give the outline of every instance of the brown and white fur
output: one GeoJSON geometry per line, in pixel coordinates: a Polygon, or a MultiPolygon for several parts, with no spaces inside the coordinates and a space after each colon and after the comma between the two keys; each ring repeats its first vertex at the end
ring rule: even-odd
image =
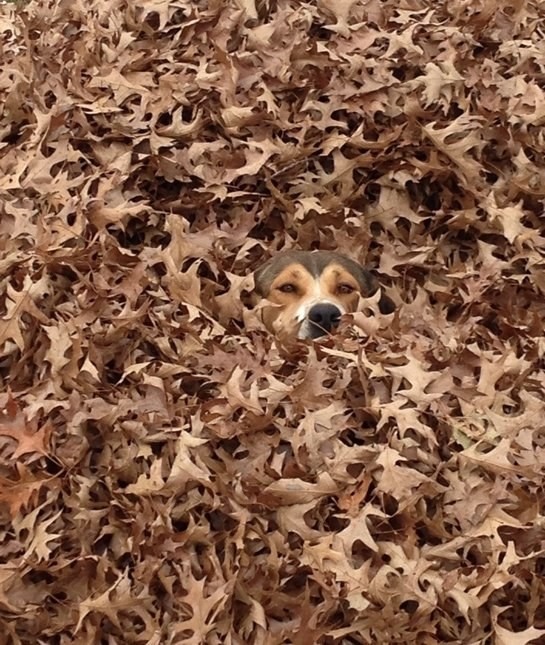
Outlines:
{"type": "MultiPolygon", "coordinates": [[[[334,332],[343,314],[357,311],[361,306],[361,299],[373,296],[380,287],[377,280],[370,272],[355,261],[340,253],[327,251],[287,251],[276,255],[255,271],[254,280],[257,296],[267,301],[262,307],[262,319],[266,327],[273,333],[282,337],[296,337],[302,339],[315,339],[334,332]]],[[[391,313],[395,307],[391,299],[382,292],[377,306],[382,314],[391,313]]]]}

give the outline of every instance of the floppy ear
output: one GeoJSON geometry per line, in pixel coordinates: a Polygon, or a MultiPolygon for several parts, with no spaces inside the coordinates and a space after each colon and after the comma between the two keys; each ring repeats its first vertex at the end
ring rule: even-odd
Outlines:
{"type": "MultiPolygon", "coordinates": [[[[380,287],[380,283],[374,274],[360,265],[358,265],[359,270],[358,281],[360,285],[362,293],[365,297],[370,297],[374,295],[380,287]]],[[[381,293],[378,305],[379,309],[382,314],[389,314],[395,311],[395,305],[391,298],[384,293],[381,289],[381,293]]]]}
{"type": "Polygon", "coordinates": [[[381,292],[381,296],[378,303],[379,309],[382,314],[389,314],[395,311],[396,307],[392,299],[383,292],[381,292]]]}
{"type": "Polygon", "coordinates": [[[254,308],[257,304],[261,298],[256,285],[255,273],[249,275],[245,280],[242,286],[240,293],[240,298],[244,306],[249,309],[254,308]]]}
{"type": "Polygon", "coordinates": [[[253,272],[254,288],[257,295],[263,297],[267,296],[272,281],[274,276],[272,271],[273,257],[267,261],[267,262],[253,272]]]}
{"type": "Polygon", "coordinates": [[[254,308],[263,298],[267,296],[273,276],[272,268],[273,258],[270,258],[267,262],[257,269],[247,277],[247,281],[241,294],[241,299],[244,305],[248,308],[254,308]]]}

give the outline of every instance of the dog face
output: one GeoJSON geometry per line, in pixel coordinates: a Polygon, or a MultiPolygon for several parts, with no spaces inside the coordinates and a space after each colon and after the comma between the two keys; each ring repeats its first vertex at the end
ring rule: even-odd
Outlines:
{"type": "MultiPolygon", "coordinates": [[[[315,339],[333,332],[340,321],[342,314],[357,311],[361,297],[368,298],[380,288],[376,278],[358,263],[339,253],[326,251],[288,251],[275,256],[253,274],[257,294],[269,302],[262,310],[262,318],[265,325],[270,331],[281,337],[296,337],[302,339],[315,339]]],[[[382,294],[378,303],[381,313],[391,313],[395,307],[390,298],[382,294]]]]}

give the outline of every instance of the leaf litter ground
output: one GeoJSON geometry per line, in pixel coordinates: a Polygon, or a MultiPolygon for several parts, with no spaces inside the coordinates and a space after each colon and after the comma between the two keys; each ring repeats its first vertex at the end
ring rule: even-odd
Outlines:
{"type": "Polygon", "coordinates": [[[0,395],[0,612],[5,643],[282,644],[453,643],[511,645],[545,642],[544,377],[545,119],[544,7],[538,0],[381,0],[88,1],[64,0],[0,6],[0,368],[4,386],[0,395]],[[339,249],[378,269],[399,310],[388,318],[357,314],[336,337],[316,346],[280,348],[240,301],[247,273],[280,248],[339,249]]]}

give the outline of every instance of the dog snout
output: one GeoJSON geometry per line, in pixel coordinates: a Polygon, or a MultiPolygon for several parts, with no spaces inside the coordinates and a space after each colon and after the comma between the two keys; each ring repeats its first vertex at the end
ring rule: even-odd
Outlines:
{"type": "Polygon", "coordinates": [[[308,313],[308,319],[311,324],[312,332],[312,337],[317,338],[330,332],[331,332],[333,328],[339,324],[342,313],[338,307],[329,303],[319,303],[313,306],[312,306],[308,313]]]}

